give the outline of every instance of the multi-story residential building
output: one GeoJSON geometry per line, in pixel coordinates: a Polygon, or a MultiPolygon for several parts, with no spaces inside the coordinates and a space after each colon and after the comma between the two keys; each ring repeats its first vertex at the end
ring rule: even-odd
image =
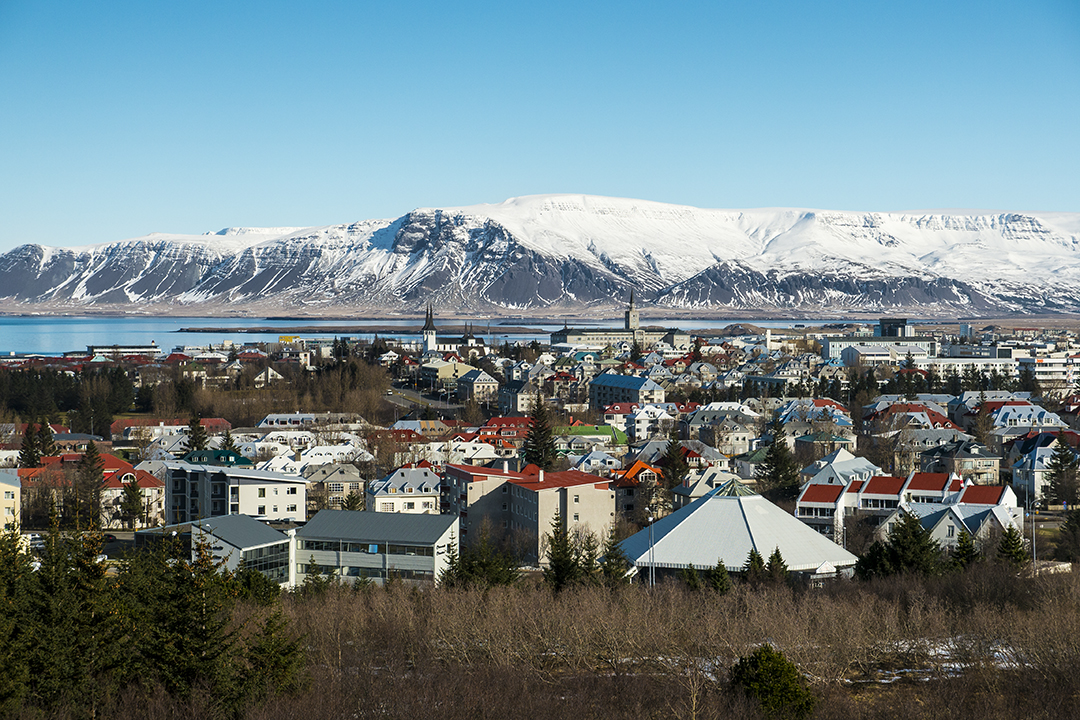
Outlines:
{"type": "Polygon", "coordinates": [[[652,403],[663,403],[665,399],[665,391],[660,385],[648,378],[610,373],[603,373],[593,378],[589,385],[589,400],[591,408],[600,409],[618,403],[634,403],[640,406],[652,403]]]}
{"type": "Polygon", "coordinates": [[[16,469],[0,469],[0,528],[7,530],[14,530],[20,525],[21,511],[21,484],[16,469]]]}
{"type": "Polygon", "coordinates": [[[580,471],[546,472],[531,465],[519,473],[507,470],[460,465],[446,465],[445,472],[448,511],[461,519],[461,535],[466,542],[486,520],[496,532],[503,531],[511,535],[529,560],[546,563],[546,552],[543,541],[544,535],[550,532],[557,513],[566,529],[588,530],[602,537],[615,520],[616,495],[607,480],[580,471]]]}
{"type": "Polygon", "coordinates": [[[402,466],[381,479],[372,481],[365,491],[366,509],[376,512],[419,514],[436,514],[440,512],[441,479],[429,463],[421,463],[416,466],[402,466]]]}
{"type": "Polygon", "coordinates": [[[271,472],[238,467],[195,465],[177,461],[165,461],[166,510],[170,522],[188,522],[199,519],[234,514],[243,514],[270,520],[303,520],[306,516],[306,482],[303,478],[271,472]]]}
{"type": "Polygon", "coordinates": [[[920,465],[923,472],[956,474],[965,480],[981,485],[999,485],[999,468],[1001,457],[990,451],[987,447],[972,440],[958,440],[920,453],[920,465]]]}

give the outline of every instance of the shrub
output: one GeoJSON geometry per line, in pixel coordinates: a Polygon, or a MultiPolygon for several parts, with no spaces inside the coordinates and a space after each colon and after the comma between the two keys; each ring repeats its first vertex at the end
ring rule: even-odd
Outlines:
{"type": "Polygon", "coordinates": [[[758,647],[751,655],[742,657],[731,670],[731,684],[757,700],[765,714],[770,717],[798,720],[809,717],[813,710],[817,698],[805,687],[797,667],[769,644],[758,647]]]}

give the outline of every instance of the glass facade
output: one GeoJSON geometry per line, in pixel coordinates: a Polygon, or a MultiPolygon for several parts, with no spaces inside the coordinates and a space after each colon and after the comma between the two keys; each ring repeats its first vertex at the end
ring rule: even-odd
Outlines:
{"type": "Polygon", "coordinates": [[[242,568],[256,570],[276,582],[280,583],[288,581],[289,555],[289,543],[285,542],[260,548],[244,551],[242,558],[242,568]]]}

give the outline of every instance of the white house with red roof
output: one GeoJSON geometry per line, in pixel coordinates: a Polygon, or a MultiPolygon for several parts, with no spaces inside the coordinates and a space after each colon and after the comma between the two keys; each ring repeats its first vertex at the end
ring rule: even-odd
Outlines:
{"type": "Polygon", "coordinates": [[[1022,532],[1023,509],[1018,506],[1016,495],[1009,486],[968,485],[952,495],[947,503],[931,503],[905,502],[898,509],[883,520],[877,532],[879,540],[884,538],[903,514],[912,513],[918,516],[923,526],[942,547],[948,549],[954,548],[962,531],[966,531],[978,541],[985,542],[991,540],[1010,527],[1022,532]]]}
{"type": "Polygon", "coordinates": [[[945,504],[957,502],[964,485],[960,478],[943,473],[927,473],[913,472],[906,478],[878,475],[863,480],[854,476],[846,483],[833,482],[809,483],[803,488],[796,502],[796,517],[819,532],[833,538],[842,537],[844,525],[848,518],[857,515],[875,518],[881,522],[905,504],[945,504]]]}

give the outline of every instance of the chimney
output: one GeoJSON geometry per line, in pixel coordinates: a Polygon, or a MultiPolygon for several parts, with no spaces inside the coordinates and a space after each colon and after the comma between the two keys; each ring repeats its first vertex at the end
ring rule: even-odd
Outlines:
{"type": "Polygon", "coordinates": [[[502,469],[504,473],[508,473],[509,471],[508,460],[504,458],[503,461],[502,465],[502,469]]]}
{"type": "Polygon", "coordinates": [[[543,482],[544,480],[544,471],[545,470],[541,469],[539,471],[538,482],[543,482]]]}

